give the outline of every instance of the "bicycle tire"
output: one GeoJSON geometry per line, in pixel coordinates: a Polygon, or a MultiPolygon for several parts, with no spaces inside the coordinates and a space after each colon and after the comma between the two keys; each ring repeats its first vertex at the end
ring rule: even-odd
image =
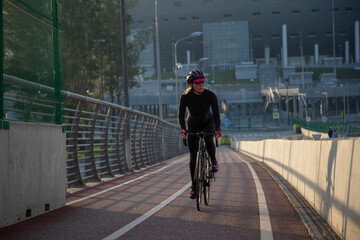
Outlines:
{"type": "Polygon", "coordinates": [[[204,161],[205,167],[204,166],[205,171],[204,184],[204,191],[203,189],[204,197],[204,201],[205,205],[209,205],[210,197],[210,182],[211,184],[210,162],[208,158],[209,158],[208,154],[207,153],[204,161]]]}
{"type": "Polygon", "coordinates": [[[200,211],[201,209],[202,196],[203,190],[202,192],[203,185],[202,174],[203,166],[202,155],[203,155],[201,151],[199,151],[197,155],[197,160],[195,172],[196,174],[196,200],[197,210],[200,211]]]}

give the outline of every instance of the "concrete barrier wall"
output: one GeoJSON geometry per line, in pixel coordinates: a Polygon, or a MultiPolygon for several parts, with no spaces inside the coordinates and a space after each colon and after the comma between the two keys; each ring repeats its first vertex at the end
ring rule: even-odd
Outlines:
{"type": "Polygon", "coordinates": [[[65,156],[66,152],[65,143],[65,136],[60,125],[53,125],[16,122],[10,122],[10,130],[0,130],[0,190],[0,227],[31,217],[56,209],[65,205],[65,156]]]}
{"type": "Polygon", "coordinates": [[[360,232],[360,138],[347,140],[343,139],[309,140],[291,140],[273,139],[258,141],[232,141],[233,148],[255,158],[256,160],[264,162],[281,175],[299,191],[328,222],[339,235],[344,239],[358,239],[360,232]]]}
{"type": "Polygon", "coordinates": [[[317,132],[315,131],[308,130],[304,128],[301,128],[301,131],[302,135],[303,135],[309,138],[313,138],[313,134],[319,134],[321,135],[321,139],[327,139],[329,138],[328,133],[317,132]]]}

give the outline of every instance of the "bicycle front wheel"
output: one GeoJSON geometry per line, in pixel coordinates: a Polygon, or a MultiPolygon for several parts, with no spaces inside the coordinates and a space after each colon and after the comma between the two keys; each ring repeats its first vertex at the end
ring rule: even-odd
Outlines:
{"type": "Polygon", "coordinates": [[[203,155],[200,150],[198,153],[196,167],[195,171],[196,185],[196,203],[198,211],[202,210],[201,209],[201,207],[203,188],[203,171],[204,167],[203,160],[203,155]]]}
{"type": "Polygon", "coordinates": [[[204,176],[205,174],[204,181],[204,189],[203,187],[204,199],[205,205],[209,205],[210,197],[210,182],[211,178],[210,167],[209,156],[205,156],[207,157],[204,160],[204,169],[205,171],[204,176]]]}

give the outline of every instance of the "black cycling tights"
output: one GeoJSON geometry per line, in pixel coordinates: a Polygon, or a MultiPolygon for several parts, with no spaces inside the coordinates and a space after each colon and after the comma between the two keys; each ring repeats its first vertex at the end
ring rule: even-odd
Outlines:
{"type": "MultiPolygon", "coordinates": [[[[188,146],[190,153],[190,164],[189,162],[190,169],[191,179],[194,183],[194,174],[196,162],[198,147],[199,149],[199,137],[195,135],[188,135],[188,146]]],[[[208,152],[212,162],[216,160],[215,153],[216,153],[214,141],[213,136],[206,136],[205,138],[205,142],[206,148],[208,152]]],[[[189,132],[198,132],[202,131],[206,133],[210,133],[214,132],[214,125],[213,121],[211,121],[202,128],[204,129],[201,129],[194,127],[189,126],[189,132]]]]}

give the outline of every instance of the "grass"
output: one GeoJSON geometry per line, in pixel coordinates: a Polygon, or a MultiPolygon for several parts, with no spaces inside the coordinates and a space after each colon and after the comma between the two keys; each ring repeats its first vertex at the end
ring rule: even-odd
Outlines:
{"type": "Polygon", "coordinates": [[[231,137],[226,135],[224,137],[223,135],[220,139],[219,144],[222,145],[231,145],[231,137]]]}

